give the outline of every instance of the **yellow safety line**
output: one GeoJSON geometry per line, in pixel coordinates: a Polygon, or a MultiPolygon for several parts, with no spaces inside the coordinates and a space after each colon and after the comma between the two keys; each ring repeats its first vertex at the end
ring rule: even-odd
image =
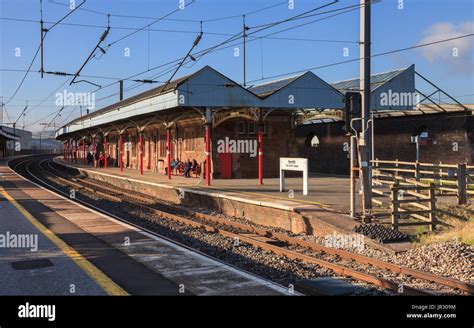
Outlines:
{"type": "Polygon", "coordinates": [[[7,192],[1,185],[0,188],[0,193],[36,228],[61,250],[66,255],[74,262],[109,295],[118,296],[125,296],[129,294],[124,290],[84,257],[58,237],[54,233],[35,218],[21,205],[11,196],[7,192]]]}

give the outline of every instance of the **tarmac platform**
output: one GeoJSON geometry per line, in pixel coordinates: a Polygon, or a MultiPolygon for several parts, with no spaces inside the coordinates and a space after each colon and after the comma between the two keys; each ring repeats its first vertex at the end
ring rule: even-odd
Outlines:
{"type": "MultiPolygon", "coordinates": [[[[302,178],[292,177],[285,180],[287,190],[292,190],[292,198],[288,191],[279,192],[279,178],[264,179],[264,185],[258,185],[257,179],[213,179],[210,186],[206,186],[204,180],[200,178],[187,178],[175,175],[170,179],[165,175],[146,170],[142,176],[137,170],[125,169],[121,172],[117,167],[96,168],[78,163],[65,162],[62,158],[58,157],[54,159],[56,163],[73,168],[94,179],[124,188],[154,196],[167,201],[192,207],[197,207],[220,212],[232,216],[244,218],[259,224],[280,227],[295,233],[303,233],[324,236],[335,233],[348,234],[354,234],[353,228],[360,223],[349,216],[349,178],[341,176],[310,176],[309,181],[309,193],[306,197],[302,193],[302,178]]],[[[393,253],[406,250],[411,247],[409,243],[380,244],[375,241],[365,238],[368,245],[393,253]]],[[[360,210],[361,197],[357,194],[357,205],[360,210]]]]}

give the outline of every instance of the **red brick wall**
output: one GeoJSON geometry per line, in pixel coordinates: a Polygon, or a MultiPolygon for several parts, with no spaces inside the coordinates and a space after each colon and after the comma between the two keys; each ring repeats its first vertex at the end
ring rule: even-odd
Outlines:
{"type": "MultiPolygon", "coordinates": [[[[420,146],[420,162],[440,162],[453,164],[466,162],[467,163],[474,163],[474,139],[473,135],[474,123],[474,116],[466,116],[461,113],[425,115],[405,117],[377,119],[375,123],[375,157],[381,159],[411,161],[416,161],[416,146],[410,142],[410,137],[424,131],[428,131],[430,139],[427,144],[420,146]],[[453,145],[456,141],[459,150],[453,151],[453,145]]],[[[349,170],[348,152],[344,151],[344,142],[350,142],[342,128],[343,122],[330,123],[301,126],[297,128],[298,144],[302,157],[309,157],[310,171],[325,173],[348,174],[349,170]],[[320,141],[320,147],[312,148],[305,145],[306,138],[310,139],[313,134],[317,135],[320,141]]]]}
{"type": "MultiPolygon", "coordinates": [[[[295,146],[296,142],[289,115],[284,114],[269,115],[264,136],[264,158],[263,162],[264,168],[264,177],[277,177],[279,173],[279,157],[294,157],[298,155],[298,151],[295,146]]],[[[183,161],[195,159],[202,167],[205,160],[205,128],[201,119],[192,119],[178,122],[171,130],[172,139],[172,159],[177,158],[183,161]],[[193,137],[193,141],[188,145],[189,137],[193,137]]],[[[234,140],[257,140],[256,127],[254,134],[248,131],[250,120],[238,118],[227,120],[211,131],[212,147],[212,169],[214,178],[221,178],[221,163],[217,149],[217,140],[227,137],[234,140]],[[246,129],[245,134],[238,134],[238,121],[245,121],[246,129]]],[[[158,141],[166,136],[166,129],[160,125],[151,125],[144,132],[143,142],[144,170],[148,170],[148,160],[151,155],[150,170],[163,173],[166,165],[166,150],[160,151],[162,144],[158,141]],[[156,169],[157,159],[162,161],[160,169],[156,169]],[[150,142],[152,153],[149,153],[149,146],[150,142]]],[[[256,178],[258,174],[258,156],[252,157],[246,153],[244,154],[232,154],[232,178],[256,178]]],[[[137,170],[139,165],[138,138],[136,131],[128,131],[124,138],[124,149],[123,158],[125,168],[127,163],[125,146],[125,142],[131,140],[130,164],[128,168],[137,170]]],[[[114,134],[109,134],[109,154],[113,160],[117,158],[115,151],[118,136],[114,134]]]]}
{"type": "MultiPolygon", "coordinates": [[[[291,127],[290,117],[287,115],[270,115],[267,119],[265,134],[263,136],[263,173],[264,177],[278,177],[279,173],[279,157],[293,157],[298,155],[298,151],[296,147],[296,140],[294,135],[294,131],[291,127]]],[[[212,136],[213,140],[213,146],[212,150],[214,166],[214,178],[219,178],[221,173],[221,165],[217,148],[217,140],[227,137],[234,140],[257,140],[256,128],[254,133],[249,132],[249,126],[253,122],[240,118],[228,120],[219,125],[213,132],[212,136]],[[238,122],[244,122],[246,129],[244,134],[238,134],[238,122]]],[[[252,157],[245,152],[240,154],[232,154],[232,178],[258,178],[258,156],[252,157]]]]}

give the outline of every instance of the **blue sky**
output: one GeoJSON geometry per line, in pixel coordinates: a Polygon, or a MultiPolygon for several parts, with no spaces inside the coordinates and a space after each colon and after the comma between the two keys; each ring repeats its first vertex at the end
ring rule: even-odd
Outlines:
{"type": "MultiPolygon", "coordinates": [[[[242,30],[242,17],[211,21],[207,20],[246,13],[277,4],[274,8],[247,15],[246,20],[250,33],[257,30],[256,26],[284,19],[331,2],[319,0],[295,0],[293,11],[281,0],[197,0],[184,9],[170,15],[168,20],[159,21],[150,27],[153,31],[144,30],[112,45],[102,57],[91,59],[81,74],[115,78],[124,78],[176,59],[184,55],[190,48],[200,29],[199,21],[203,21],[203,38],[195,51],[204,49],[223,41],[242,30]],[[130,57],[125,56],[125,48],[130,48],[130,57]]],[[[10,100],[25,72],[8,72],[4,69],[27,70],[39,43],[40,0],[1,0],[0,14],[1,38],[0,61],[0,92],[11,120],[16,120],[28,100],[29,111],[25,117],[26,128],[36,130],[41,127],[37,124],[50,122],[58,108],[55,104],[55,93],[48,97],[53,91],[66,81],[66,77],[48,75],[42,80],[39,75],[39,55],[18,94],[10,100]],[[35,22],[14,21],[5,18],[31,20],[35,22]]],[[[260,83],[264,78],[359,57],[359,11],[356,10],[273,35],[281,39],[259,39],[248,44],[247,79],[252,84],[260,83]],[[313,40],[329,40],[338,42],[322,42],[313,40]],[[348,48],[348,57],[343,55],[348,48]]],[[[44,57],[45,71],[76,72],[97,42],[107,23],[107,16],[99,13],[110,13],[111,31],[103,44],[106,45],[133,31],[121,28],[140,28],[150,23],[153,19],[122,17],[116,15],[159,17],[178,9],[179,0],[89,0],[80,8],[96,11],[76,10],[62,23],[94,26],[57,25],[46,35],[44,57]]],[[[470,0],[404,0],[401,10],[399,0],[383,0],[372,6],[372,53],[374,54],[468,33],[474,33],[474,2],[470,0]]],[[[379,57],[372,59],[372,72],[380,72],[415,64],[417,71],[426,76],[453,95],[466,103],[474,103],[473,52],[473,36],[459,41],[379,57]],[[452,47],[458,47],[458,57],[452,57],[452,47]]],[[[182,67],[177,76],[192,72],[208,64],[238,82],[242,82],[242,57],[235,57],[232,47],[205,55],[192,66],[182,67]]],[[[359,65],[355,62],[312,71],[328,82],[357,77],[359,65]]],[[[46,22],[55,22],[67,13],[69,0],[43,0],[43,17],[46,22]]],[[[118,100],[116,84],[96,92],[96,107],[100,108],[118,100]]],[[[255,34],[261,36],[331,15],[327,14],[282,24],[255,34]]],[[[86,83],[66,84],[57,91],[90,92],[98,88],[86,83]]],[[[60,124],[79,115],[79,108],[66,108],[55,123],[60,124]]],[[[359,0],[342,0],[319,11],[320,12],[358,4],[359,0]]],[[[92,82],[104,86],[116,80],[111,79],[87,78],[92,82]]],[[[147,84],[125,92],[126,97],[153,86],[147,84]]],[[[136,78],[147,79],[162,71],[158,68],[136,78]]],[[[134,86],[135,82],[125,81],[125,89],[134,86]]],[[[169,74],[155,79],[166,81],[169,74]]]]}

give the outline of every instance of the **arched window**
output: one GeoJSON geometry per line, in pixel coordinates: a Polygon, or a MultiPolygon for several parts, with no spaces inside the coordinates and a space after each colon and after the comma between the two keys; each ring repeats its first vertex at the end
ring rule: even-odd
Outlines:
{"type": "Polygon", "coordinates": [[[319,138],[312,132],[308,134],[305,141],[305,145],[308,147],[316,148],[319,147],[320,143],[319,138]]]}

